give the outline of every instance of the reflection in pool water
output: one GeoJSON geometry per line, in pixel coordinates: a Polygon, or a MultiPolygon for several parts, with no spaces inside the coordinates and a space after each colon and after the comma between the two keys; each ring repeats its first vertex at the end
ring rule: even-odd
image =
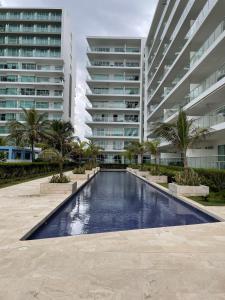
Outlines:
{"type": "Polygon", "coordinates": [[[182,202],[171,196],[159,191],[150,185],[130,173],[122,172],[100,172],[81,190],[76,194],[72,196],[70,200],[57,210],[55,214],[43,225],[32,234],[28,239],[36,239],[84,234],[148,228],[153,228],[157,227],[217,222],[217,220],[198,210],[182,202]]]}

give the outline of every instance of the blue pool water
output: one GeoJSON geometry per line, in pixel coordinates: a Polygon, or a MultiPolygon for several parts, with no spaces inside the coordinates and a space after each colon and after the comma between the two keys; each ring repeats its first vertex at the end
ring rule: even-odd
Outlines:
{"type": "Polygon", "coordinates": [[[75,235],[117,231],[136,229],[151,228],[167,226],[184,225],[204,223],[217,222],[217,220],[210,216],[184,203],[179,200],[156,189],[142,180],[129,173],[123,172],[100,172],[82,189],[74,195],[47,220],[47,222],[37,229],[28,239],[40,239],[54,237],[71,236],[75,235]]]}

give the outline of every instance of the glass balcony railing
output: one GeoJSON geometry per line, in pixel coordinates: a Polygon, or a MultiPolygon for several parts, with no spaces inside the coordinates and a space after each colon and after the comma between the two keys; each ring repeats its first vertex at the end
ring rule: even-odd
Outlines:
{"type": "Polygon", "coordinates": [[[21,48],[22,49],[11,49],[7,48],[9,49],[0,49],[0,56],[5,57],[55,57],[57,58],[61,56],[61,52],[59,51],[54,51],[46,49],[46,51],[40,51],[37,49],[33,49],[25,50],[21,48]]]}
{"type": "Polygon", "coordinates": [[[128,118],[120,117],[121,118],[117,117],[118,118],[114,117],[93,117],[93,122],[102,122],[111,123],[109,122],[115,123],[113,122],[118,123],[137,123],[139,122],[138,117],[134,118],[136,117],[130,118],[132,117],[128,118]]]}
{"type": "Polygon", "coordinates": [[[48,14],[44,15],[40,15],[35,13],[32,15],[28,15],[21,13],[16,14],[6,13],[1,13],[0,16],[0,20],[10,20],[27,21],[54,21],[60,22],[62,18],[61,19],[61,15],[55,16],[57,15],[52,15],[52,16],[48,14]]]}
{"type": "Polygon", "coordinates": [[[127,102],[123,101],[125,102],[113,101],[115,102],[92,102],[92,107],[95,108],[101,108],[124,109],[139,109],[139,103],[137,102],[133,102],[131,101],[127,102]]]}
{"type": "Polygon", "coordinates": [[[5,96],[3,95],[10,96],[34,96],[51,97],[63,97],[63,93],[62,92],[54,91],[56,92],[50,91],[42,91],[30,89],[23,90],[25,89],[7,88],[0,89],[0,95],[5,96]]]}
{"type": "Polygon", "coordinates": [[[32,83],[49,84],[63,84],[63,83],[62,79],[52,78],[37,78],[29,76],[27,76],[23,78],[19,78],[16,76],[0,76],[0,82],[13,83],[15,84],[20,83],[32,83]]]}
{"type": "Polygon", "coordinates": [[[103,61],[93,61],[89,63],[88,61],[87,66],[102,67],[108,67],[125,68],[139,68],[140,66],[141,65],[137,62],[119,62],[103,61]]]}
{"type": "Polygon", "coordinates": [[[225,21],[222,21],[217,27],[214,31],[204,43],[200,48],[199,50],[192,54],[194,55],[191,56],[190,63],[191,68],[196,62],[200,60],[200,59],[213,44],[221,35],[225,30],[225,21]]]}
{"type": "Polygon", "coordinates": [[[206,18],[209,14],[212,9],[216,4],[219,1],[217,0],[207,0],[207,1],[204,7],[203,8],[195,21],[192,25],[190,29],[187,34],[187,38],[190,39],[197,31],[206,18]]]}
{"type": "Polygon", "coordinates": [[[29,70],[36,71],[34,70],[47,71],[63,71],[63,66],[57,65],[56,66],[50,65],[38,65],[31,63],[1,63],[0,61],[0,70],[29,70]]]}
{"type": "Polygon", "coordinates": [[[106,76],[102,75],[92,75],[90,79],[92,80],[101,81],[139,81],[139,75],[133,75],[125,76],[121,75],[120,77],[120,75],[110,76],[104,75],[106,76]]]}
{"type": "Polygon", "coordinates": [[[138,137],[138,130],[135,132],[126,132],[128,133],[122,132],[109,132],[111,131],[105,132],[93,132],[93,137],[106,137],[110,136],[119,137],[138,137]]]}
{"type": "Polygon", "coordinates": [[[101,47],[88,47],[87,50],[87,52],[98,52],[103,53],[101,52],[110,53],[136,53],[140,54],[140,48],[132,47],[101,47]]]}
{"type": "MultiPolygon", "coordinates": [[[[91,94],[100,95],[139,95],[139,89],[96,89],[92,90],[91,94]]],[[[89,94],[91,93],[86,93],[89,94]]]]}

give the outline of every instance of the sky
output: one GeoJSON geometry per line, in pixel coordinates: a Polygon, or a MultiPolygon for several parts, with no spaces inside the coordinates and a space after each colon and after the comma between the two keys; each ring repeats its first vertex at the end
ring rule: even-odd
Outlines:
{"type": "Polygon", "coordinates": [[[107,36],[128,36],[147,37],[150,26],[158,0],[0,0],[0,3],[4,6],[26,6],[30,7],[34,6],[39,7],[63,7],[68,9],[71,21],[74,43],[74,52],[76,68],[76,82],[75,127],[76,135],[80,137],[83,140],[85,136],[91,132],[88,126],[85,125],[85,121],[90,120],[90,115],[85,111],[86,106],[90,105],[85,97],[86,85],[85,81],[87,76],[86,67],[87,60],[86,55],[87,44],[86,43],[86,36],[96,36],[100,35],[107,36]]]}

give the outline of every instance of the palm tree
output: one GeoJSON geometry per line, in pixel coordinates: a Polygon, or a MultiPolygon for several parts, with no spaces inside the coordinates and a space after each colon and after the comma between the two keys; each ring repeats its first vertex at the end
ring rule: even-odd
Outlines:
{"type": "Polygon", "coordinates": [[[97,145],[92,141],[89,141],[87,145],[88,146],[86,150],[86,154],[89,160],[94,164],[96,164],[98,155],[100,155],[102,148],[97,145]]]}
{"type": "Polygon", "coordinates": [[[183,162],[184,169],[187,170],[188,168],[187,154],[187,150],[196,142],[202,140],[209,130],[202,128],[197,128],[193,126],[194,119],[189,121],[184,111],[180,110],[177,121],[175,123],[167,124],[163,123],[158,126],[154,132],[157,136],[163,138],[169,142],[181,153],[181,157],[183,162]]]}
{"type": "Polygon", "coordinates": [[[45,132],[48,127],[49,123],[50,122],[46,120],[46,113],[39,113],[37,110],[33,109],[27,110],[23,108],[23,117],[24,121],[23,122],[17,121],[12,121],[8,123],[10,133],[7,139],[11,141],[14,141],[16,145],[29,145],[31,148],[32,156],[32,160],[33,162],[35,158],[34,155],[34,148],[35,142],[37,142],[42,138],[44,137],[45,132]]]}
{"type": "Polygon", "coordinates": [[[124,152],[124,156],[127,160],[128,159],[129,163],[130,165],[133,158],[134,154],[133,153],[130,149],[128,149],[124,152]]]}
{"type": "Polygon", "coordinates": [[[67,122],[59,120],[55,120],[50,123],[50,127],[49,128],[45,133],[45,138],[49,145],[49,147],[41,152],[40,157],[46,160],[50,160],[58,163],[59,165],[59,175],[60,179],[63,179],[63,166],[65,161],[69,158],[71,150],[71,142],[73,139],[73,134],[74,130],[70,122],[67,122]]]}
{"type": "Polygon", "coordinates": [[[150,153],[150,154],[154,156],[155,162],[155,171],[158,172],[159,159],[160,153],[159,149],[160,141],[156,140],[151,140],[153,141],[146,141],[145,144],[146,151],[150,153]]]}
{"type": "Polygon", "coordinates": [[[78,142],[73,142],[71,145],[72,149],[70,155],[73,160],[77,160],[78,159],[80,165],[82,159],[86,154],[87,142],[83,141],[76,141],[78,142]]]}
{"type": "Polygon", "coordinates": [[[132,152],[134,156],[137,155],[135,156],[140,156],[141,165],[143,162],[143,157],[146,151],[144,144],[145,143],[141,143],[138,141],[132,141],[126,148],[126,150],[132,152]]]}
{"type": "Polygon", "coordinates": [[[6,144],[6,139],[2,137],[0,137],[0,146],[5,146],[6,144]]]}

